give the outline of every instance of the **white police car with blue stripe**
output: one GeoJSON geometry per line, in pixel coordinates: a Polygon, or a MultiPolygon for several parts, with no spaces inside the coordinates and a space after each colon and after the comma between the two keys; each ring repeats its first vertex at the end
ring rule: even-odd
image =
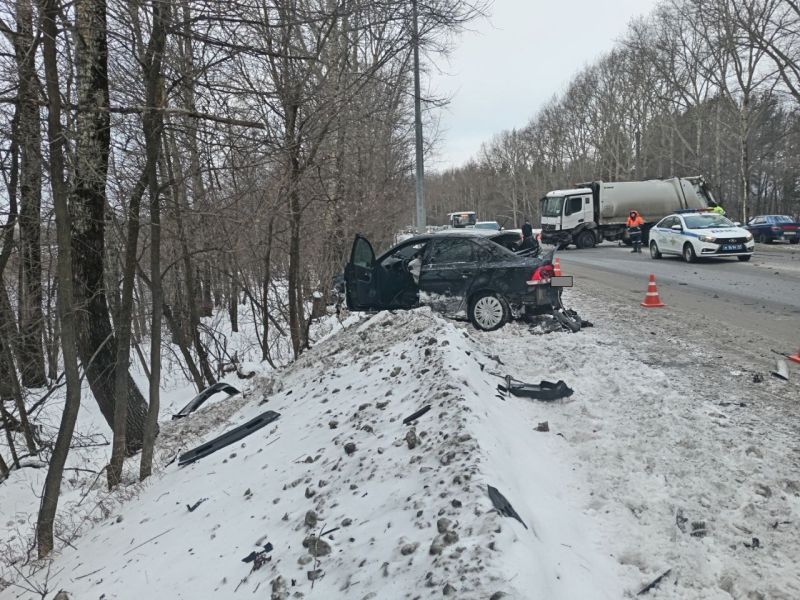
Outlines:
{"type": "Polygon", "coordinates": [[[755,244],[751,233],[723,216],[714,212],[702,211],[680,211],[662,219],[649,231],[650,258],[657,259],[669,254],[680,256],[687,262],[695,262],[698,258],[735,256],[741,261],[749,261],[753,253],[755,244]]]}

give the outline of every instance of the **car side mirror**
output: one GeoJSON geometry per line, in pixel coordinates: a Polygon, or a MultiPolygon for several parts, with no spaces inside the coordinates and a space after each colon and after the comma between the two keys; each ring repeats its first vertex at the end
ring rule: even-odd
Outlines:
{"type": "Polygon", "coordinates": [[[682,231],[682,226],[679,224],[677,224],[672,226],[671,225],[671,229],[675,231],[682,231]]]}

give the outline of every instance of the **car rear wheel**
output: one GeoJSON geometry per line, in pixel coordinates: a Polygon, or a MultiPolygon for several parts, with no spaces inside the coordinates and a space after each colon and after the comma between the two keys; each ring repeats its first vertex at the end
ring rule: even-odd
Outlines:
{"type": "Polygon", "coordinates": [[[576,243],[577,248],[582,249],[590,248],[595,246],[596,242],[595,236],[592,232],[587,230],[580,233],[577,238],[576,243]]]}
{"type": "Polygon", "coordinates": [[[482,292],[477,295],[470,304],[468,316],[470,321],[477,329],[485,331],[492,331],[500,328],[509,320],[509,310],[507,302],[501,297],[491,292],[482,292]]]}
{"type": "Polygon", "coordinates": [[[651,241],[650,244],[650,254],[652,259],[658,259],[662,258],[662,254],[659,250],[655,241],[651,241]]]}
{"type": "Polygon", "coordinates": [[[682,255],[685,262],[689,263],[693,263],[697,260],[697,256],[691,243],[686,243],[684,246],[682,255]]]}
{"type": "Polygon", "coordinates": [[[743,262],[747,262],[751,259],[751,255],[741,255],[737,257],[739,261],[743,262]]]}

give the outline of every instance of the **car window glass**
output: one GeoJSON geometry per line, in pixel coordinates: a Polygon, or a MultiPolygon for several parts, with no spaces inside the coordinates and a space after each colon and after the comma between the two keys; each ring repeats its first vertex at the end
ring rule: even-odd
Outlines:
{"type": "Polygon", "coordinates": [[[783,215],[779,215],[774,217],[774,222],[777,223],[790,223],[792,222],[792,218],[788,216],[783,215]]]}
{"type": "Polygon", "coordinates": [[[516,256],[508,246],[514,243],[509,239],[500,240],[496,236],[490,243],[486,244],[480,243],[476,245],[476,249],[478,260],[482,262],[500,262],[516,256]]]}
{"type": "Polygon", "coordinates": [[[370,268],[373,266],[374,254],[368,242],[362,238],[358,238],[353,249],[353,263],[357,266],[366,268],[370,268]]]}
{"type": "Polygon", "coordinates": [[[700,229],[719,228],[734,227],[733,222],[721,215],[714,213],[706,213],[702,214],[694,214],[685,216],[684,219],[687,228],[692,229],[700,229]]]}
{"type": "Polygon", "coordinates": [[[582,210],[582,197],[572,197],[568,199],[565,208],[565,215],[569,215],[573,214],[582,210]]]}
{"type": "Polygon", "coordinates": [[[466,262],[473,262],[473,253],[471,240],[466,239],[437,239],[434,244],[430,262],[436,264],[466,262]]]}
{"type": "Polygon", "coordinates": [[[422,241],[417,243],[404,245],[397,249],[381,261],[381,265],[394,260],[410,260],[419,252],[424,251],[425,244],[422,241]]]}
{"type": "Polygon", "coordinates": [[[679,222],[678,218],[673,216],[674,217],[668,217],[663,220],[659,226],[659,227],[664,228],[670,228],[675,225],[679,224],[679,222]]]}

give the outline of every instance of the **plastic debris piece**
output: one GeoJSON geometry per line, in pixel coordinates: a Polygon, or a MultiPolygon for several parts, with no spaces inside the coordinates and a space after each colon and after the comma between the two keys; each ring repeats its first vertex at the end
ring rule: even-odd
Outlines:
{"type": "Polygon", "coordinates": [[[195,411],[213,395],[219,392],[226,392],[229,396],[241,393],[238,389],[227,383],[223,382],[219,382],[207,388],[202,391],[177,413],[172,416],[173,421],[187,416],[195,411]]]}
{"type": "Polygon", "coordinates": [[[521,518],[510,503],[499,490],[490,485],[487,485],[488,495],[498,513],[504,516],[516,519],[528,530],[528,527],[521,518]]]}
{"type": "Polygon", "coordinates": [[[231,430],[179,456],[179,466],[183,466],[189,464],[207,456],[251,434],[277,419],[280,415],[276,412],[270,410],[263,413],[250,421],[231,430]]]}
{"type": "Polygon", "coordinates": [[[403,424],[406,425],[417,419],[422,416],[426,413],[431,409],[431,405],[425,405],[425,406],[407,417],[403,419],[403,424]]]}

